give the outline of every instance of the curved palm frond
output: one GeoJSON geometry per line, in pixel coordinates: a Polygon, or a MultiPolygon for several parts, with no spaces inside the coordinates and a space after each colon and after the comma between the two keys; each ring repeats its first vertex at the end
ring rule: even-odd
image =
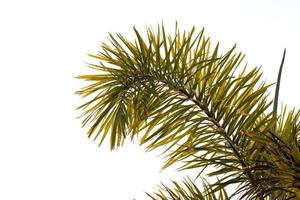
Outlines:
{"type": "MultiPolygon", "coordinates": [[[[115,149],[122,145],[127,137],[132,139],[138,136],[141,144],[146,144],[149,151],[159,147],[164,147],[167,159],[164,168],[182,160],[181,170],[195,168],[202,172],[207,166],[214,166],[216,170],[207,175],[221,177],[211,188],[212,192],[223,190],[229,184],[241,184],[235,193],[247,198],[252,196],[265,197],[257,189],[267,175],[266,171],[260,170],[258,163],[266,162],[267,151],[255,136],[263,136],[265,141],[276,122],[275,118],[269,110],[272,102],[268,100],[267,91],[270,86],[261,81],[262,74],[259,67],[249,70],[241,64],[244,58],[244,54],[235,52],[235,46],[224,54],[219,54],[219,43],[213,47],[209,38],[204,37],[204,29],[197,33],[193,27],[189,32],[180,32],[176,27],[174,35],[167,35],[163,26],[158,26],[156,31],[149,28],[145,38],[134,28],[136,39],[130,42],[120,34],[110,35],[110,44],[103,43],[101,52],[91,56],[100,63],[88,65],[96,70],[98,74],[82,75],[78,77],[91,83],[76,93],[90,99],[80,107],[83,111],[83,125],[89,125],[88,136],[100,140],[99,145],[109,136],[111,149],[115,149]]],[[[175,189],[177,195],[187,194],[179,192],[175,189]]],[[[164,187],[167,192],[174,190],[164,187]]],[[[180,186],[174,183],[176,188],[180,186]]],[[[164,199],[164,195],[159,198],[164,199]]]]}

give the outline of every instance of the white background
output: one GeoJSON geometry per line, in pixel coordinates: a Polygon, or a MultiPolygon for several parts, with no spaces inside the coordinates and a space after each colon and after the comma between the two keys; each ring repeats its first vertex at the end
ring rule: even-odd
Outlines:
{"type": "Polygon", "coordinates": [[[249,67],[262,65],[265,79],[269,82],[275,82],[284,46],[288,49],[283,73],[280,97],[281,102],[300,108],[299,78],[300,66],[299,62],[300,32],[300,1],[284,0],[257,0],[239,1],[235,0],[219,1],[206,0],[138,1],[129,0],[83,1],[27,1],[1,0],[0,5],[0,170],[0,200],[18,200],[22,199],[39,200],[78,200],[119,200],[145,199],[144,191],[152,192],[161,181],[168,183],[170,179],[180,180],[186,173],[176,173],[173,168],[160,172],[162,161],[157,152],[145,153],[143,148],[130,143],[116,152],[109,152],[107,144],[100,148],[85,136],[86,128],[81,128],[80,121],[76,117],[81,113],[74,111],[83,101],[73,93],[82,86],[82,82],[73,78],[78,75],[90,72],[84,63],[90,61],[85,53],[94,53],[100,49],[99,43],[106,40],[108,32],[120,32],[129,37],[133,35],[132,26],[136,25],[138,29],[143,30],[149,25],[155,26],[163,21],[166,26],[173,30],[176,19],[182,29],[195,25],[199,30],[205,25],[207,35],[227,48],[237,43],[238,49],[246,53],[249,67]]]}

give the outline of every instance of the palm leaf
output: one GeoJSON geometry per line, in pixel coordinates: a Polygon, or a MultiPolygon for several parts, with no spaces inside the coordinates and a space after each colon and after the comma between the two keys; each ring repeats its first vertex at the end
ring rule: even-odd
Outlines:
{"type": "Polygon", "coordinates": [[[182,184],[176,183],[178,182],[173,181],[173,187],[169,187],[162,184],[162,185],[158,191],[153,194],[146,194],[153,200],[205,200],[224,200],[228,199],[228,195],[225,189],[221,189],[220,191],[216,192],[212,192],[212,186],[207,183],[208,182],[203,181],[203,186],[205,190],[204,191],[200,191],[198,185],[190,179],[185,179],[182,184]]]}
{"type": "Polygon", "coordinates": [[[256,176],[254,181],[257,187],[250,186],[248,192],[255,190],[256,194],[255,196],[267,196],[272,193],[275,199],[291,199],[300,197],[300,119],[299,121],[300,114],[300,110],[298,111],[293,110],[287,113],[287,109],[285,106],[280,117],[277,126],[276,132],[270,131],[259,134],[252,134],[252,139],[258,143],[263,151],[260,153],[261,157],[259,162],[254,162],[251,168],[257,172],[261,176],[256,176]]]}
{"type": "MultiPolygon", "coordinates": [[[[90,56],[100,62],[89,66],[96,70],[96,74],[82,75],[77,78],[92,82],[76,93],[88,99],[79,109],[83,109],[83,126],[89,126],[88,135],[101,143],[109,136],[111,149],[115,149],[122,145],[127,137],[133,139],[140,135],[139,140],[149,151],[164,146],[164,153],[167,159],[164,168],[180,161],[182,170],[195,168],[202,172],[207,166],[213,166],[216,170],[208,175],[222,177],[210,187],[212,192],[218,191],[231,184],[240,184],[239,189],[235,192],[243,197],[259,196],[257,179],[266,177],[266,172],[259,170],[258,163],[269,161],[265,158],[269,150],[263,148],[261,141],[265,141],[270,131],[276,122],[274,116],[269,111],[272,102],[268,100],[267,91],[270,86],[261,81],[262,73],[258,67],[250,70],[243,65],[244,55],[236,51],[235,46],[223,54],[219,53],[219,44],[212,45],[210,39],[205,37],[203,29],[197,33],[194,27],[189,31],[180,32],[176,27],[174,35],[167,34],[163,25],[157,27],[156,31],[151,28],[147,29],[146,38],[134,27],[135,41],[129,41],[120,34],[109,35],[109,44],[103,43],[101,52],[90,56]]],[[[289,132],[294,129],[286,125],[284,131],[289,132]]],[[[282,140],[287,141],[289,137],[283,134],[282,140]]],[[[280,125],[276,130],[281,130],[280,125]]]]}

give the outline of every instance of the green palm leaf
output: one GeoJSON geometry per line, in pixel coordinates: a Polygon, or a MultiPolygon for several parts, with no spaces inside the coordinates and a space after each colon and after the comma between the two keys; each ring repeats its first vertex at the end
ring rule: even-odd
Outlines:
{"type": "Polygon", "coordinates": [[[271,194],[278,199],[287,199],[300,198],[300,122],[300,110],[298,111],[293,110],[287,113],[287,108],[285,107],[280,116],[280,120],[277,126],[276,132],[271,131],[264,133],[252,135],[252,139],[258,143],[263,151],[260,161],[255,163],[252,167],[261,176],[256,176],[254,182],[256,183],[256,187],[251,186],[248,191],[255,191],[257,195],[266,196],[271,194]]]}
{"type": "MultiPolygon", "coordinates": [[[[109,36],[110,44],[103,43],[101,52],[92,56],[99,64],[90,64],[90,67],[96,70],[96,74],[78,76],[91,83],[76,93],[88,99],[79,109],[83,109],[83,126],[89,126],[88,135],[101,143],[109,137],[111,149],[116,149],[124,143],[125,138],[139,138],[140,144],[144,144],[149,151],[163,146],[167,160],[164,168],[180,161],[182,170],[189,169],[196,169],[201,173],[209,166],[213,166],[215,170],[207,175],[221,177],[210,187],[211,193],[223,190],[227,186],[231,184],[240,184],[235,194],[245,198],[264,198],[277,188],[273,187],[263,191],[256,189],[266,182],[260,181],[269,178],[267,172],[258,168],[262,164],[268,166],[268,162],[276,158],[280,153],[273,155],[266,144],[261,142],[275,143],[273,140],[267,141],[270,133],[274,134],[287,144],[291,145],[289,134],[294,133],[299,143],[299,138],[296,125],[279,125],[275,132],[271,131],[276,124],[274,113],[269,111],[272,101],[268,100],[267,91],[270,86],[261,81],[262,73],[259,68],[249,69],[242,65],[244,54],[235,51],[235,46],[223,54],[219,53],[219,44],[213,46],[208,38],[204,37],[204,30],[197,32],[194,27],[189,31],[180,32],[176,27],[174,34],[167,34],[163,26],[158,26],[157,30],[147,29],[147,37],[142,36],[134,27],[135,40],[129,41],[119,34],[109,36]],[[270,159],[268,155],[274,157],[270,159]],[[289,132],[286,134],[278,133],[289,132]]],[[[180,195],[187,198],[189,193],[179,191],[180,186],[174,182],[174,190],[167,187],[162,187],[170,195],[180,195]]],[[[193,184],[184,182],[189,185],[188,190],[200,196],[201,192],[193,184]]],[[[157,196],[162,199],[168,198],[160,191],[157,196]]],[[[286,122],[288,124],[296,117],[287,117],[286,122]]],[[[275,144],[274,148],[282,147],[275,144]]],[[[293,175],[297,172],[292,170],[293,175]]]]}
{"type": "Polygon", "coordinates": [[[174,181],[173,182],[173,187],[169,187],[162,184],[162,185],[158,191],[153,194],[148,194],[149,197],[153,200],[206,200],[226,200],[229,198],[227,193],[225,189],[221,189],[220,191],[216,192],[212,192],[212,186],[207,183],[208,182],[203,181],[203,186],[205,190],[204,192],[200,191],[198,186],[190,179],[183,180],[183,184],[180,184],[174,181]]]}

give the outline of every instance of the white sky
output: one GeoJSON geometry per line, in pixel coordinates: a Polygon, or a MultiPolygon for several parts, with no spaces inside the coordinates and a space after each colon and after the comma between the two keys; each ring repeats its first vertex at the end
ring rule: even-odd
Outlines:
{"type": "Polygon", "coordinates": [[[7,200],[29,199],[34,200],[84,199],[91,200],[140,200],[145,199],[143,191],[152,192],[160,181],[167,182],[171,179],[180,180],[186,173],[177,173],[171,168],[160,173],[161,159],[157,157],[158,153],[144,153],[143,148],[130,143],[116,152],[109,152],[108,147],[97,148],[97,144],[86,138],[86,129],[81,129],[80,120],[75,118],[80,114],[74,110],[83,101],[72,93],[82,87],[82,82],[72,78],[77,75],[89,72],[84,63],[90,60],[85,53],[93,53],[100,49],[99,44],[106,39],[108,32],[120,32],[131,37],[133,24],[142,30],[148,25],[156,26],[161,21],[172,30],[177,19],[181,28],[189,28],[194,24],[199,30],[205,25],[207,36],[211,36],[212,41],[220,41],[222,46],[229,47],[237,43],[238,49],[246,53],[249,67],[263,65],[264,77],[268,82],[275,82],[283,50],[286,46],[287,54],[283,74],[280,95],[280,101],[290,106],[300,108],[299,78],[300,66],[299,62],[300,30],[300,2],[295,0],[249,0],[245,1],[231,0],[224,1],[208,0],[137,1],[129,0],[118,1],[114,0],[100,1],[27,1],[1,0],[0,5],[0,103],[0,199],[7,200]]]}

